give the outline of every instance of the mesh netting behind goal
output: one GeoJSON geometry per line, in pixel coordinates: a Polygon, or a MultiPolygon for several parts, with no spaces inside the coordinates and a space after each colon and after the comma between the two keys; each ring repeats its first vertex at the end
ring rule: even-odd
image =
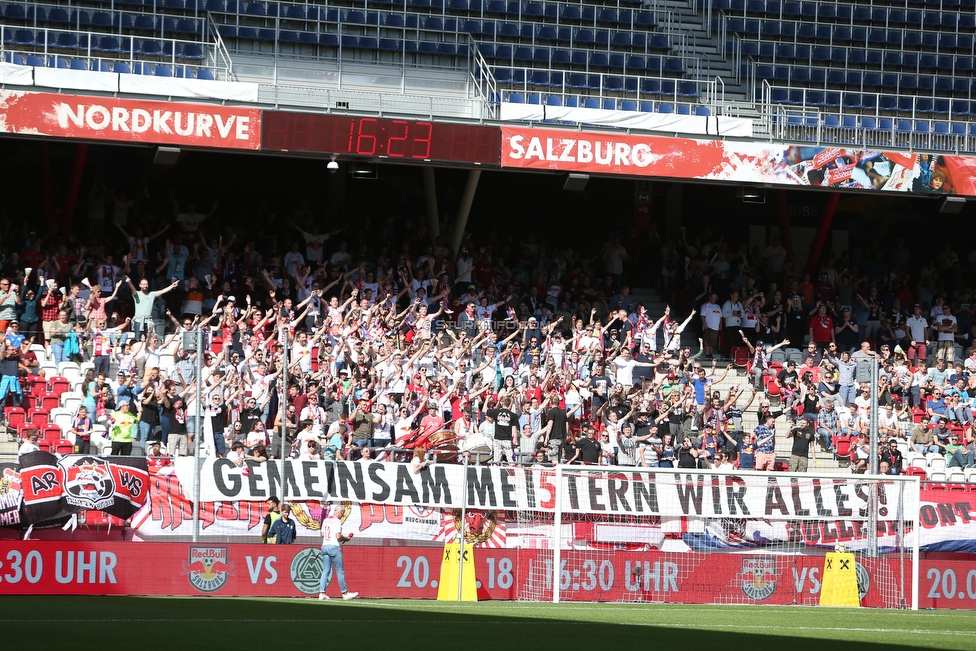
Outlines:
{"type": "Polygon", "coordinates": [[[519,599],[536,600],[751,604],[819,604],[826,553],[840,549],[853,553],[862,605],[901,609],[912,606],[913,565],[917,558],[913,525],[919,497],[917,480],[899,478],[871,479],[860,476],[824,476],[748,473],[732,474],[704,471],[646,470],[564,467],[558,473],[560,492],[554,519],[542,513],[517,513],[509,516],[533,531],[535,550],[547,542],[553,546],[535,560],[519,599]],[[539,582],[540,565],[550,573],[548,581],[539,582]]]}

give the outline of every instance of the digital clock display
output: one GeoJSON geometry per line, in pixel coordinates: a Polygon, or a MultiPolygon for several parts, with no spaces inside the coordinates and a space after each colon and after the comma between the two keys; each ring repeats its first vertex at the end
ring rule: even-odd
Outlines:
{"type": "Polygon", "coordinates": [[[262,118],[262,149],[269,150],[375,157],[394,160],[472,163],[498,165],[500,161],[500,128],[396,119],[265,111],[262,118]]]}

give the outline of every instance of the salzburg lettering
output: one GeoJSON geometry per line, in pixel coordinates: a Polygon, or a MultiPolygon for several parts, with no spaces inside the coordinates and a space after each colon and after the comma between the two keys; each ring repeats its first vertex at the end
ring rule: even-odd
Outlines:
{"type": "Polygon", "coordinates": [[[231,138],[247,142],[250,138],[250,118],[246,116],[231,115],[227,116],[202,112],[135,109],[130,110],[120,106],[109,107],[97,104],[87,105],[82,104],[72,105],[63,102],[55,105],[54,110],[59,125],[63,130],[71,126],[99,131],[108,130],[115,132],[142,133],[149,131],[160,134],[214,138],[214,130],[221,140],[231,138]]]}
{"type": "Polygon", "coordinates": [[[532,137],[527,140],[522,136],[517,135],[509,138],[509,157],[515,160],[532,160],[574,163],[592,163],[609,166],[634,166],[642,168],[653,164],[657,157],[652,154],[650,145],[643,143],[633,145],[623,142],[561,138],[546,138],[532,137]]]}

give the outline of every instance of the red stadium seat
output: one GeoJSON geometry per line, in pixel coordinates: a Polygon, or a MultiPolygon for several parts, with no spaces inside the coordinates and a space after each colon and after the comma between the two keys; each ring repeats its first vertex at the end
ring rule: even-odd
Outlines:
{"type": "Polygon", "coordinates": [[[749,358],[748,349],[742,346],[732,346],[731,348],[732,358],[734,365],[739,368],[745,368],[749,363],[749,358]]]}
{"type": "Polygon", "coordinates": [[[21,407],[7,407],[4,413],[4,416],[7,424],[7,428],[16,430],[26,423],[26,411],[21,407]]]}
{"type": "Polygon", "coordinates": [[[835,453],[836,459],[849,458],[851,449],[851,438],[847,435],[841,435],[834,438],[835,453]]]}
{"type": "Polygon", "coordinates": [[[59,399],[59,394],[48,392],[41,397],[39,408],[49,411],[59,407],[60,404],[59,399]]]}
{"type": "Polygon", "coordinates": [[[70,382],[67,378],[60,376],[55,376],[50,379],[48,383],[48,391],[60,397],[64,393],[70,391],[70,382]]]}
{"type": "Polygon", "coordinates": [[[31,426],[39,429],[48,424],[49,420],[49,411],[45,409],[35,408],[30,408],[27,413],[27,423],[31,426]]]}
{"type": "Polygon", "coordinates": [[[42,436],[40,442],[50,447],[56,447],[61,441],[63,437],[60,427],[52,424],[48,424],[41,429],[42,436]]]}
{"type": "Polygon", "coordinates": [[[74,444],[70,441],[66,440],[62,440],[58,442],[55,452],[60,455],[66,455],[74,453],[74,444]]]}

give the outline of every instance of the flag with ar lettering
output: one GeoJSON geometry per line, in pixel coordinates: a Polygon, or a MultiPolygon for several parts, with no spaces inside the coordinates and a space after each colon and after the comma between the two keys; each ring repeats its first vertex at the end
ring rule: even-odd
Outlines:
{"type": "Polygon", "coordinates": [[[126,520],[145,503],[148,497],[148,475],[146,458],[132,457],[100,457],[92,455],[73,455],[59,456],[44,452],[36,452],[21,456],[20,473],[26,524],[37,524],[87,510],[98,510],[126,520]]]}

